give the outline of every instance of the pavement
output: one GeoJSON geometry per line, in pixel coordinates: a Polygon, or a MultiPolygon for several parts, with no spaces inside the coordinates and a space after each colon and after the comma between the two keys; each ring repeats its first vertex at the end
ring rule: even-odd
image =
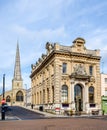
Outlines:
{"type": "Polygon", "coordinates": [[[14,116],[5,116],[5,119],[2,119],[1,114],[0,112],[0,121],[11,120],[19,120],[18,117],[14,116]]]}
{"type": "Polygon", "coordinates": [[[56,118],[58,119],[54,118],[50,118],[52,119],[48,119],[32,120],[26,120],[18,121],[20,120],[8,121],[1,121],[0,124],[0,130],[107,130],[107,122],[105,120],[101,120],[85,118],[56,118]]]}
{"type": "Polygon", "coordinates": [[[34,109],[29,108],[31,107],[22,107],[24,108],[32,111],[35,112],[42,114],[46,117],[50,118],[55,117],[70,117],[66,115],[54,114],[47,112],[41,111],[34,108],[34,109]]]}
{"type": "Polygon", "coordinates": [[[66,117],[64,118],[69,117],[101,117],[103,115],[95,115],[89,114],[75,115],[70,116],[68,115],[64,115],[58,114],[54,114],[47,112],[41,111],[36,109],[32,109],[29,107],[25,107],[23,108],[28,109],[35,112],[42,114],[46,117],[50,118],[55,117],[64,117],[62,118],[66,117]]]}
{"type": "MultiPolygon", "coordinates": [[[[100,118],[103,116],[99,115],[73,115],[71,116],[58,114],[54,114],[42,111],[34,109],[32,109],[29,107],[22,107],[24,108],[34,112],[36,112],[44,115],[44,117],[49,118],[56,118],[54,117],[59,118],[57,117],[62,118],[73,118],[73,117],[77,118],[75,117],[80,118],[78,117],[83,118],[81,117],[85,118],[87,117],[90,118],[100,118]]],[[[18,117],[9,115],[10,116],[5,115],[5,120],[20,120],[18,117]]],[[[0,115],[1,118],[0,119],[3,120],[1,119],[2,117],[1,116],[1,112],[0,115]]],[[[107,118],[107,117],[106,116],[106,118],[107,118]]]]}

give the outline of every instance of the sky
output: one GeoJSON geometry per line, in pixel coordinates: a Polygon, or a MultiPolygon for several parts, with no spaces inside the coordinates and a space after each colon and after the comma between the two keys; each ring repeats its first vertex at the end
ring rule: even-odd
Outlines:
{"type": "Polygon", "coordinates": [[[6,90],[10,90],[12,87],[12,82],[14,71],[15,59],[17,42],[18,40],[20,52],[21,72],[23,80],[23,88],[27,85],[27,89],[31,87],[31,81],[29,77],[31,73],[31,64],[35,64],[37,60],[41,57],[42,53],[47,53],[45,48],[46,42],[50,42],[54,43],[57,42],[62,45],[71,46],[74,39],[81,37],[85,39],[86,43],[85,45],[87,49],[95,50],[96,49],[100,49],[101,61],[100,65],[101,65],[100,72],[107,73],[107,35],[107,0],[51,0],[0,0],[0,92],[2,92],[3,82],[3,74],[5,74],[5,86],[6,90]]]}

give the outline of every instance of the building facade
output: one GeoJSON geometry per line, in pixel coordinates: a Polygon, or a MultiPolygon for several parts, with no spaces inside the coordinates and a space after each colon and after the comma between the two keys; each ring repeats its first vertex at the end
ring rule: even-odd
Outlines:
{"type": "Polygon", "coordinates": [[[26,93],[25,97],[26,103],[25,102],[26,106],[27,107],[31,107],[31,88],[27,89],[26,88],[26,93]]]}
{"type": "Polygon", "coordinates": [[[101,105],[103,114],[107,114],[107,74],[101,73],[101,91],[102,101],[101,105]]]}
{"type": "Polygon", "coordinates": [[[73,110],[75,114],[75,112],[83,112],[88,113],[93,109],[100,109],[101,107],[101,95],[100,74],[100,51],[98,50],[90,50],[85,47],[85,40],[82,38],[78,38],[73,41],[73,45],[71,46],[64,46],[57,43],[52,44],[52,43],[47,42],[46,45],[46,50],[47,50],[46,54],[42,54],[41,59],[40,57],[36,63],[37,64],[32,64],[32,69],[30,77],[31,78],[32,96],[32,102],[35,106],[36,107],[43,106],[44,110],[49,109],[47,110],[51,110],[55,112],[59,111],[62,112],[66,109],[73,110]]]}
{"type": "Polygon", "coordinates": [[[24,99],[26,92],[24,88],[23,90],[23,80],[21,74],[20,58],[19,46],[17,43],[16,54],[15,61],[14,74],[12,82],[12,90],[6,91],[5,94],[5,99],[9,106],[10,105],[22,105],[22,107],[25,103],[25,97],[24,99]]]}
{"type": "Polygon", "coordinates": [[[107,96],[107,74],[105,74],[101,73],[101,96],[107,96]]]}

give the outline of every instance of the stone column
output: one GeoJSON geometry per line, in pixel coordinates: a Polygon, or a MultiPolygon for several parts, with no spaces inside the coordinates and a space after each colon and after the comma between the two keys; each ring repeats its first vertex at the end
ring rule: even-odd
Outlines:
{"type": "Polygon", "coordinates": [[[49,103],[52,103],[52,92],[51,79],[51,65],[50,64],[48,68],[49,74],[49,76],[48,80],[50,81],[48,81],[49,89],[49,103]]]}
{"type": "Polygon", "coordinates": [[[68,90],[68,96],[69,100],[68,98],[69,103],[70,105],[72,100],[71,97],[72,93],[71,88],[71,83],[70,86],[68,90]]]}
{"type": "Polygon", "coordinates": [[[72,109],[75,109],[75,105],[74,94],[74,85],[75,87],[74,82],[75,84],[74,79],[72,79],[71,82],[71,101],[72,109]]]}
{"type": "Polygon", "coordinates": [[[88,96],[89,98],[88,91],[88,85],[86,81],[84,88],[84,99],[82,100],[84,100],[83,104],[84,102],[83,107],[83,111],[86,111],[88,114],[89,108],[89,101],[88,96]]]}
{"type": "Polygon", "coordinates": [[[55,101],[54,99],[56,106],[56,107],[60,107],[61,99],[61,64],[60,66],[59,61],[57,58],[54,63],[54,84],[55,94],[54,92],[55,96],[54,94],[55,101]]]}
{"type": "Polygon", "coordinates": [[[47,103],[47,88],[45,88],[45,103],[47,103]]]}
{"type": "Polygon", "coordinates": [[[98,103],[98,107],[101,108],[101,83],[100,70],[100,65],[99,62],[96,66],[96,84],[95,88],[96,86],[95,91],[95,102],[98,103]]]}

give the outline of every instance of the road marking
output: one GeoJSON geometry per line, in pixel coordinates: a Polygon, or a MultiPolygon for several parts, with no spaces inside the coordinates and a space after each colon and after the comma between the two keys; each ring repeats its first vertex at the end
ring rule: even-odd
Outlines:
{"type": "Polygon", "coordinates": [[[15,116],[18,120],[22,120],[22,119],[16,116],[15,116]]]}

